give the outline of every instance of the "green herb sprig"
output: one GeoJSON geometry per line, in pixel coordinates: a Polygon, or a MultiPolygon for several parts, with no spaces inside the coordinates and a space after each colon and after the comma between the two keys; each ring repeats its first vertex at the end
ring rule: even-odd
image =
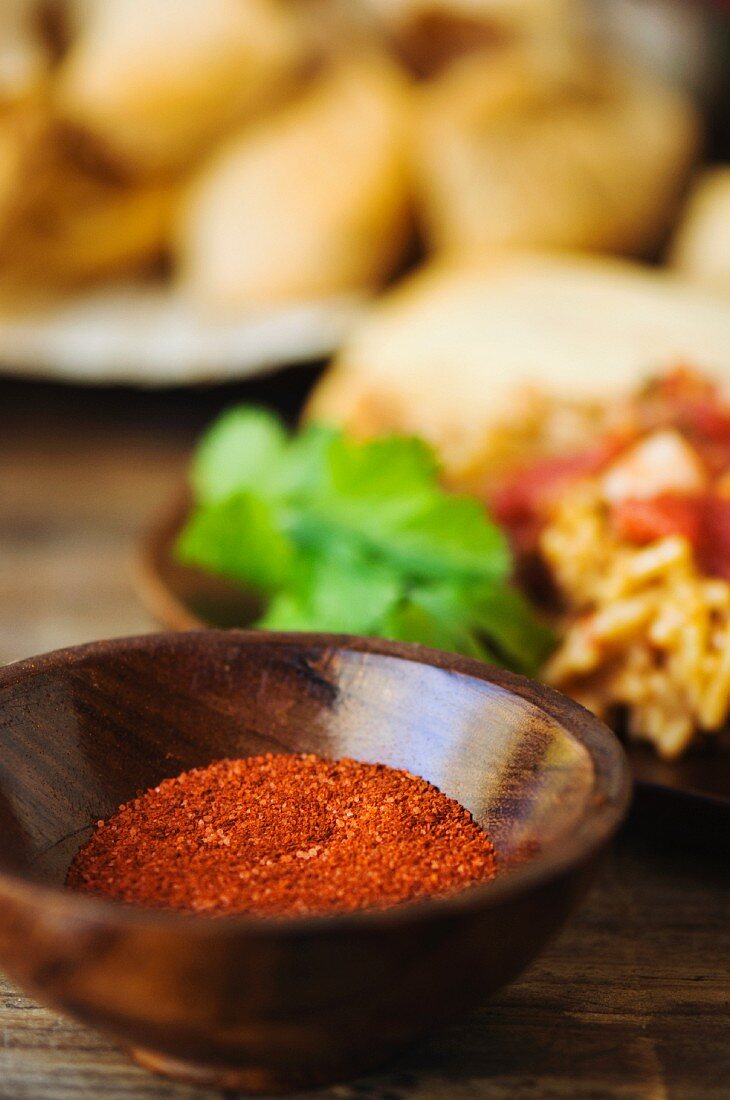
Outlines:
{"type": "Polygon", "coordinates": [[[226,412],[200,441],[192,466],[193,510],[176,545],[179,560],[233,580],[259,593],[267,607],[256,625],[267,629],[352,633],[412,641],[497,662],[529,674],[536,672],[551,647],[552,637],[509,581],[513,563],[505,537],[478,501],[446,492],[439,483],[437,462],[429,447],[417,438],[391,437],[360,443],[331,428],[312,424],[290,438],[273,414],[245,406],[226,412]]]}

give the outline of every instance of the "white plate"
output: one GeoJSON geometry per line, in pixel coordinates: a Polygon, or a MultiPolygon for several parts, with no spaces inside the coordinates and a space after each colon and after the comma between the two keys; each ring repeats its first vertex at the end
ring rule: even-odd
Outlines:
{"type": "Polygon", "coordinates": [[[366,306],[366,299],[351,295],[250,312],[231,320],[201,316],[190,302],[166,287],[128,284],[97,289],[28,312],[0,315],[0,373],[89,384],[123,384],[157,387],[241,379],[268,372],[280,366],[327,357],[337,349],[366,306]]]}

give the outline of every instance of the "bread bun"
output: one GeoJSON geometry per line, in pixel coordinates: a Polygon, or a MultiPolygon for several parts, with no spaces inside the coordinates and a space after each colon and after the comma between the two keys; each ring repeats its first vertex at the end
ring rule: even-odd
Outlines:
{"type": "Polygon", "coordinates": [[[232,127],[278,93],[301,58],[302,45],[295,16],[282,0],[98,0],[85,8],[78,35],[58,74],[54,105],[61,118],[89,132],[117,164],[139,173],[168,172],[188,164],[232,127]]]}
{"type": "Polygon", "coordinates": [[[40,0],[3,0],[0,4],[0,102],[2,106],[16,103],[36,94],[43,89],[50,70],[50,59],[47,47],[40,35],[40,0]]]}
{"type": "Polygon", "coordinates": [[[680,274],[690,280],[730,293],[730,165],[708,169],[700,174],[694,185],[672,243],[669,256],[670,265],[680,274]]]}
{"type": "Polygon", "coordinates": [[[223,312],[277,302],[311,298],[374,286],[389,274],[401,256],[409,231],[404,129],[409,103],[409,87],[396,68],[378,57],[340,63],[321,77],[302,98],[243,132],[218,152],[192,183],[182,204],[175,239],[182,284],[206,307],[223,312]]]}
{"type": "Polygon", "coordinates": [[[414,168],[425,233],[432,246],[457,252],[487,250],[499,247],[577,248],[639,255],[653,252],[665,233],[698,148],[698,121],[690,102],[649,75],[572,50],[540,48],[473,54],[450,67],[443,76],[424,88],[419,100],[414,148],[414,168]]]}
{"type": "Polygon", "coordinates": [[[393,431],[419,434],[436,446],[448,473],[457,477],[484,455],[486,436],[519,413],[524,387],[537,386],[556,396],[597,399],[633,386],[652,374],[682,362],[730,379],[730,311],[725,300],[636,263],[576,256],[511,253],[494,259],[432,263],[388,294],[360,325],[313,393],[306,416],[335,422],[361,436],[393,431]]]}
{"type": "Polygon", "coordinates": [[[542,43],[572,41],[575,33],[582,25],[580,0],[364,0],[361,4],[352,6],[370,14],[380,33],[384,32],[397,54],[416,75],[428,78],[437,74],[458,58],[479,49],[498,49],[510,44],[531,40],[542,43]]]}
{"type": "Polygon", "coordinates": [[[138,272],[156,262],[165,250],[175,196],[174,185],[160,181],[126,182],[100,170],[76,139],[35,108],[19,106],[0,115],[0,291],[5,305],[27,295],[68,289],[96,279],[138,272]]]}

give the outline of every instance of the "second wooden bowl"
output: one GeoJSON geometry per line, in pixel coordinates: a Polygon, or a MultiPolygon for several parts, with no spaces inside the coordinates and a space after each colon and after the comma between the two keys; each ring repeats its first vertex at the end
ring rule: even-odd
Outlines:
{"type": "MultiPolygon", "coordinates": [[[[690,829],[701,842],[717,844],[727,835],[730,821],[730,736],[725,733],[706,739],[678,760],[668,761],[660,759],[652,745],[627,739],[625,747],[636,784],[641,815],[662,835],[685,834],[690,829]]],[[[136,570],[137,590],[142,601],[158,623],[164,628],[185,630],[206,627],[247,627],[256,619],[260,609],[251,595],[241,587],[176,562],[174,545],[188,514],[189,503],[181,493],[177,500],[159,515],[143,536],[138,547],[136,570]]]]}

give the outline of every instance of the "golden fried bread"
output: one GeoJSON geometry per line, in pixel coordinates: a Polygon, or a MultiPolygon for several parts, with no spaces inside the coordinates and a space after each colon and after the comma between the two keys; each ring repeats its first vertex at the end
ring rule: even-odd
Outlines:
{"type": "Polygon", "coordinates": [[[59,73],[55,101],[59,116],[91,134],[119,164],[139,173],[169,171],[188,164],[242,118],[246,118],[281,91],[302,59],[302,44],[297,17],[285,0],[128,0],[105,0],[87,5],[78,35],[59,73]]]}
{"type": "Polygon", "coordinates": [[[719,166],[703,171],[695,182],[670,248],[669,262],[678,273],[689,279],[730,293],[730,166],[719,166]]]}
{"type": "Polygon", "coordinates": [[[45,113],[38,103],[32,100],[24,102],[7,104],[0,108],[0,235],[14,214],[16,203],[25,186],[26,169],[30,166],[40,143],[44,140],[48,125],[45,113]]]}
{"type": "Polygon", "coordinates": [[[411,72],[421,78],[431,78],[460,57],[481,49],[500,49],[506,45],[532,40],[544,47],[559,42],[565,45],[572,41],[582,24],[580,17],[581,5],[577,0],[446,0],[365,0],[357,7],[369,14],[374,32],[386,38],[397,55],[411,72]]]}
{"type": "Polygon", "coordinates": [[[465,57],[421,91],[414,146],[414,169],[426,236],[434,247],[456,251],[483,250],[498,247],[567,247],[641,255],[654,250],[666,230],[697,150],[698,126],[693,107],[681,94],[667,89],[651,76],[574,51],[522,48],[465,57]]]}
{"type": "Polygon", "coordinates": [[[35,110],[6,112],[0,116],[0,283],[4,300],[39,290],[67,288],[92,280],[143,269],[162,254],[168,233],[174,189],[168,184],[156,182],[131,184],[98,171],[74,136],[35,110]]]}
{"type": "Polygon", "coordinates": [[[50,61],[47,49],[39,33],[39,0],[3,0],[0,4],[0,104],[15,103],[35,94],[44,84],[48,74],[50,61]]]}
{"type": "Polygon", "coordinates": [[[404,131],[409,105],[409,87],[397,69],[380,58],[370,57],[343,63],[326,72],[299,100],[240,134],[216,154],[193,181],[182,204],[175,235],[175,253],[184,287],[209,309],[226,311],[371,287],[385,279],[401,256],[409,233],[404,131]]]}
{"type": "Polygon", "coordinates": [[[570,36],[580,21],[580,0],[486,0],[362,0],[362,6],[385,28],[396,34],[418,33],[418,29],[430,25],[451,26],[457,36],[460,29],[471,28],[475,34],[480,27],[483,33],[482,41],[504,42],[527,37],[543,37],[551,32],[570,36]]]}
{"type": "Polygon", "coordinates": [[[431,263],[387,295],[356,330],[313,393],[307,416],[337,423],[361,436],[394,431],[419,434],[436,445],[448,473],[458,478],[488,459],[491,437],[521,409],[526,388],[536,386],[554,395],[578,399],[599,398],[635,385],[648,376],[681,361],[730,378],[730,311],[722,296],[709,294],[670,276],[630,262],[577,256],[508,253],[494,258],[431,263]]]}

